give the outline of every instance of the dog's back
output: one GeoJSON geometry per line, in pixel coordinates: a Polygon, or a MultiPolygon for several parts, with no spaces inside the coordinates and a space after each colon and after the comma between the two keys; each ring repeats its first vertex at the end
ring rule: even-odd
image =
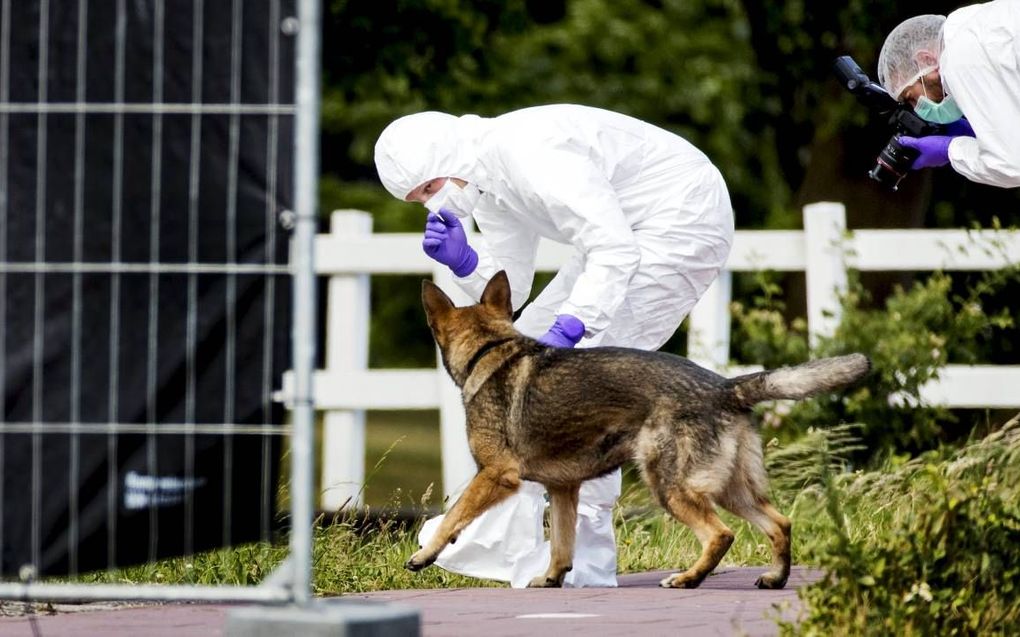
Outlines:
{"type": "Polygon", "coordinates": [[[595,348],[579,350],[534,349],[513,354],[511,362],[474,397],[473,404],[489,413],[479,413],[469,420],[500,424],[516,454],[524,459],[524,477],[542,482],[557,479],[589,479],[611,471],[630,459],[639,459],[650,438],[659,443],[690,447],[687,451],[707,458],[739,436],[756,435],[746,415],[756,403],[774,399],[798,399],[844,386],[862,377],[870,369],[867,357],[856,355],[830,358],[791,367],[727,379],[680,356],[622,348],[595,348]]]}
{"type": "Polygon", "coordinates": [[[560,395],[572,393],[572,387],[597,401],[619,399],[621,394],[635,399],[670,398],[676,400],[709,401],[720,408],[744,411],[763,401],[782,399],[802,399],[825,392],[834,391],[857,381],[870,371],[870,360],[860,353],[819,359],[797,365],[727,378],[700,366],[686,358],[672,354],[615,347],[597,347],[577,350],[558,350],[543,348],[531,355],[533,362],[530,379],[538,392],[546,392],[548,387],[555,386],[560,395]]]}

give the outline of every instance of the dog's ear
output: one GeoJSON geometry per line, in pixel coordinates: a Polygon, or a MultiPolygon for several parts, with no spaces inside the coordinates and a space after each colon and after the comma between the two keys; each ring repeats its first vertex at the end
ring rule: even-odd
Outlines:
{"type": "Polygon", "coordinates": [[[497,309],[503,312],[509,317],[513,314],[511,289],[507,275],[504,270],[500,270],[489,281],[481,297],[481,302],[486,305],[497,309]]]}
{"type": "Polygon", "coordinates": [[[454,304],[450,298],[443,292],[441,288],[431,281],[426,279],[422,283],[422,302],[428,319],[431,325],[433,317],[438,317],[454,308],[454,304]]]}

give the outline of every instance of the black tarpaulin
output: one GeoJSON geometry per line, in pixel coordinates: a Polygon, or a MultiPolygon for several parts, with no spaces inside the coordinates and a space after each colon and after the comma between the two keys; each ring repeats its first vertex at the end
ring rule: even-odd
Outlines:
{"type": "Polygon", "coordinates": [[[155,0],[123,2],[12,2],[0,58],[0,264],[0,374],[4,393],[0,426],[0,574],[9,576],[30,565],[39,574],[63,574],[116,566],[267,537],[273,526],[280,440],[259,430],[281,422],[283,409],[270,398],[289,362],[289,280],[279,266],[286,263],[287,235],[279,220],[291,201],[292,166],[293,38],[280,30],[280,21],[294,13],[293,1],[265,0],[196,3],[155,0]]]}

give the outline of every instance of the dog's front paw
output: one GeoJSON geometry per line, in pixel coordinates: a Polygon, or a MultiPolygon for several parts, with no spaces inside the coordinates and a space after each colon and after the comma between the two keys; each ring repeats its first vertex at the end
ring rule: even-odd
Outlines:
{"type": "Polygon", "coordinates": [[[788,577],[777,573],[767,572],[759,577],[754,584],[760,589],[780,589],[784,588],[788,577]]]}
{"type": "Polygon", "coordinates": [[[417,552],[405,563],[404,567],[409,571],[416,572],[421,570],[432,564],[435,560],[436,556],[427,554],[422,550],[417,552]]]}
{"type": "Polygon", "coordinates": [[[675,574],[665,578],[659,582],[660,587],[669,588],[678,588],[693,589],[699,586],[703,579],[685,573],[675,574]]]}

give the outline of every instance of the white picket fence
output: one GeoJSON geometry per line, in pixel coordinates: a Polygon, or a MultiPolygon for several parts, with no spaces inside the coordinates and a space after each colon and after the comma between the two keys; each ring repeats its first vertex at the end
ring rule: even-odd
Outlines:
{"type": "MultiPolygon", "coordinates": [[[[325,511],[359,504],[364,474],[365,436],[364,410],[439,409],[440,413],[443,495],[455,494],[476,470],[468,450],[460,394],[443,368],[367,370],[369,331],[369,275],[374,274],[429,274],[459,305],[472,302],[453,281],[450,271],[422,254],[419,233],[373,234],[370,213],[346,210],[333,213],[330,233],[318,235],[315,249],[318,274],[329,277],[325,353],[326,368],[314,376],[315,406],[324,412],[320,505],[325,511]]],[[[929,230],[857,230],[847,233],[843,204],[823,202],[804,207],[804,230],[738,230],[726,269],[690,314],[688,357],[706,366],[732,375],[748,370],[729,366],[731,273],[767,270],[806,272],[808,333],[814,338],[829,333],[839,321],[838,295],[847,287],[847,268],[869,271],[993,270],[1020,262],[1020,233],[1001,231],[929,230]]],[[[1020,407],[1020,366],[949,366],[922,391],[922,401],[954,407],[1020,407]]],[[[570,247],[543,241],[538,251],[537,270],[553,271],[569,257],[570,247]]],[[[281,397],[289,396],[290,378],[286,377],[281,397]]]]}

